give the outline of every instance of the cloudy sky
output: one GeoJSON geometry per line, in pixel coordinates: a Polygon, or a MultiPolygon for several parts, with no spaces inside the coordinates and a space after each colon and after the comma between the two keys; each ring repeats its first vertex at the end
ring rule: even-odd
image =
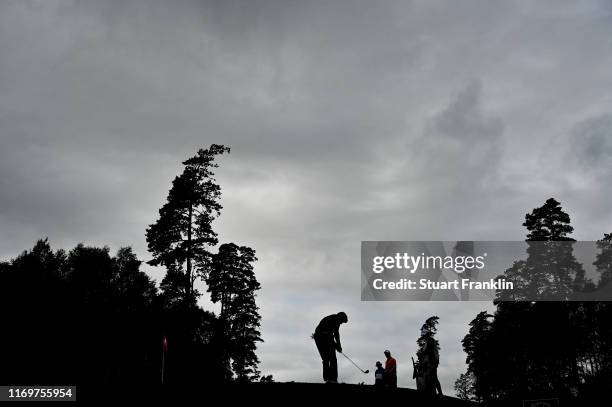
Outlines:
{"type": "MultiPolygon", "coordinates": [[[[93,245],[132,246],[142,259],[148,260],[144,229],[153,222],[182,160],[214,142],[231,146],[232,154],[221,158],[217,176],[223,190],[223,214],[215,224],[221,240],[252,246],[258,253],[257,274],[263,286],[258,299],[263,317],[262,372],[284,381],[320,381],[320,361],[309,335],[322,315],[345,310],[351,320],[341,330],[345,351],[370,370],[387,347],[398,356],[400,386],[414,387],[409,362],[423,320],[434,313],[440,316],[441,365],[439,375],[447,394],[465,366],[460,341],[477,311],[493,308],[490,303],[369,303],[360,301],[360,241],[365,240],[522,240],[524,214],[554,195],[571,215],[577,239],[594,240],[611,231],[612,103],[612,4],[607,1],[312,1],[4,0],[0,6],[0,258],[10,258],[46,235],[55,248],[69,248],[80,242],[93,245]]],[[[340,359],[340,381],[373,381],[340,359]]],[[[164,270],[146,269],[158,281],[164,270]]]]}

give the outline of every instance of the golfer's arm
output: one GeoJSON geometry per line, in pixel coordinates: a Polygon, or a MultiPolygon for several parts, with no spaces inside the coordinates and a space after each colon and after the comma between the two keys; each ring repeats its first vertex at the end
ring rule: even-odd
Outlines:
{"type": "Polygon", "coordinates": [[[340,347],[341,347],[340,337],[339,332],[339,330],[336,330],[334,333],[335,341],[337,346],[340,347]]]}

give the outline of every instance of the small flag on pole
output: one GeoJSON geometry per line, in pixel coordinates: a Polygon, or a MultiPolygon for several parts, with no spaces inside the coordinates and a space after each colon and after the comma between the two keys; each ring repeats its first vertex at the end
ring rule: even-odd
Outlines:
{"type": "Polygon", "coordinates": [[[162,341],[162,351],[161,372],[161,383],[163,386],[165,375],[165,358],[168,348],[168,343],[167,339],[164,335],[162,341]]]}

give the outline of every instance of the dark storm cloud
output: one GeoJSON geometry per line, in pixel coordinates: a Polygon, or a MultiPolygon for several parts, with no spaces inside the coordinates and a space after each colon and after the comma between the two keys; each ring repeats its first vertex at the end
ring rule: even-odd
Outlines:
{"type": "Polygon", "coordinates": [[[609,209],[612,205],[612,197],[610,193],[612,170],[612,116],[609,112],[588,117],[575,124],[569,133],[566,144],[557,143],[553,151],[563,157],[564,166],[575,169],[570,173],[565,173],[558,183],[564,184],[570,199],[575,208],[573,214],[585,224],[587,233],[594,239],[602,238],[604,233],[612,232],[612,220],[609,215],[609,209]]]}
{"type": "Polygon", "coordinates": [[[597,175],[607,177],[610,173],[610,169],[612,166],[612,114],[606,114],[587,119],[577,124],[572,134],[573,140],[571,151],[584,169],[597,175]]]}
{"type": "MultiPolygon", "coordinates": [[[[557,197],[573,217],[578,238],[595,239],[610,231],[608,176],[612,74],[611,9],[605,2],[383,1],[104,1],[3,1],[0,8],[0,256],[11,257],[44,235],[57,247],[70,247],[79,242],[109,246],[132,245],[142,258],[148,259],[143,230],[153,221],[182,160],[210,143],[230,144],[233,153],[221,159],[217,177],[223,188],[223,214],[216,224],[221,240],[251,245],[257,250],[263,320],[262,370],[282,380],[319,380],[319,361],[308,337],[321,315],[345,309],[352,321],[344,329],[345,347],[366,367],[381,358],[379,346],[393,348],[401,362],[401,385],[410,385],[408,363],[420,325],[431,313],[441,316],[441,379],[447,392],[465,365],[459,342],[470,318],[492,304],[366,303],[359,302],[359,245],[361,240],[521,239],[524,214],[551,196],[557,197]],[[369,342],[371,337],[385,337],[385,344],[369,342]]],[[[354,382],[364,380],[343,364],[342,380],[354,382]]],[[[158,279],[163,270],[150,270],[158,279]]]]}

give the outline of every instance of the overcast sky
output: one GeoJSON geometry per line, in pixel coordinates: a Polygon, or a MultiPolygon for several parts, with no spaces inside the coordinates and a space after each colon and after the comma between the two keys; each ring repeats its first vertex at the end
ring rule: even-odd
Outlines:
{"type": "MultiPolygon", "coordinates": [[[[55,248],[70,248],[79,243],[110,246],[112,250],[130,244],[141,258],[148,261],[144,231],[154,221],[182,161],[213,142],[228,145],[233,151],[220,159],[217,178],[223,189],[223,213],[215,225],[221,241],[249,245],[258,252],[257,275],[263,287],[258,298],[263,318],[262,371],[284,381],[321,381],[320,361],[310,335],[321,316],[344,310],[350,322],[341,329],[344,350],[366,368],[372,368],[387,347],[398,357],[400,386],[415,387],[410,361],[421,324],[429,315],[440,315],[441,363],[439,373],[446,394],[465,367],[460,341],[477,311],[494,308],[490,303],[369,303],[360,301],[360,241],[365,240],[523,240],[523,215],[553,195],[571,215],[577,239],[594,240],[612,230],[612,176],[612,4],[608,1],[246,1],[2,0],[0,10],[0,258],[8,259],[47,235],[55,248]]],[[[339,359],[341,382],[374,381],[339,359]]],[[[164,270],[146,269],[158,282],[164,270]]]]}

